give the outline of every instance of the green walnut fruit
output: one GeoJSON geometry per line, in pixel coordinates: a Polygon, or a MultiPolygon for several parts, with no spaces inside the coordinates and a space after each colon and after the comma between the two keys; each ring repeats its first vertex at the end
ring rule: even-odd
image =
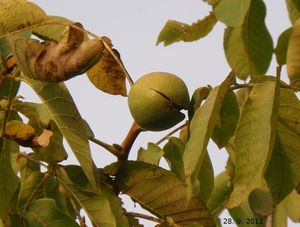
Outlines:
{"type": "Polygon", "coordinates": [[[172,127],[184,119],[185,115],[180,111],[183,109],[187,109],[189,105],[189,94],[186,86],[182,79],[173,74],[164,72],[153,72],[143,76],[135,82],[131,89],[128,96],[128,102],[130,111],[135,121],[144,129],[154,131],[160,131],[168,129],[172,127]]]}

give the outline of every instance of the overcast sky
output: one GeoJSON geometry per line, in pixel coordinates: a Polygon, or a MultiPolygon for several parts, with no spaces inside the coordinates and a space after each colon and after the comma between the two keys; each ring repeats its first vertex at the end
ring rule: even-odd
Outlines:
{"type": "MultiPolygon", "coordinates": [[[[192,43],[177,43],[167,47],[154,45],[159,32],[168,19],[174,19],[190,24],[207,15],[211,9],[207,4],[200,0],[105,0],[33,0],[50,15],[57,15],[66,17],[72,20],[81,22],[86,29],[101,36],[108,36],[121,54],[122,59],[128,71],[134,80],[146,73],[156,71],[167,71],[178,75],[185,81],[191,94],[197,87],[209,84],[215,86],[221,83],[230,70],[225,59],[223,48],[223,35],[224,25],[218,22],[213,31],[205,38],[192,43]]],[[[121,143],[131,124],[132,120],[127,105],[127,98],[108,95],[96,89],[84,75],[66,82],[82,116],[86,119],[91,126],[97,138],[110,143],[121,143]]],[[[268,8],[267,23],[275,45],[278,35],[291,25],[285,12],[285,1],[264,0],[268,8]]],[[[211,143],[208,149],[214,165],[215,175],[224,170],[227,155],[225,151],[220,151],[211,143]]],[[[159,133],[145,132],[137,140],[130,157],[133,160],[136,156],[136,152],[140,146],[146,147],[148,141],[155,142],[168,132],[159,133]]],[[[117,160],[104,150],[91,144],[92,153],[96,163],[100,167],[117,160]]],[[[23,86],[21,93],[27,101],[38,100],[28,87],[23,86]]],[[[274,74],[275,70],[274,62],[268,74],[274,74]]],[[[133,203],[126,204],[133,210],[133,203]]],[[[146,226],[152,226],[149,222],[146,226]]],[[[229,217],[227,213],[224,217],[229,217]]]]}

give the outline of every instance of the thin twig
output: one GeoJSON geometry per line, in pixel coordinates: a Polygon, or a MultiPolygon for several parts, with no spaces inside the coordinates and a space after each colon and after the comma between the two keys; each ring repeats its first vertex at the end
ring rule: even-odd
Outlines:
{"type": "Polygon", "coordinates": [[[176,128],[172,131],[166,135],[158,141],[157,140],[156,145],[159,145],[166,140],[170,138],[170,136],[171,136],[175,133],[183,128],[189,124],[189,122],[187,122],[183,124],[176,128]]]}
{"type": "Polygon", "coordinates": [[[242,84],[234,83],[233,86],[232,86],[227,90],[229,91],[233,91],[237,89],[246,88],[254,86],[250,83],[242,84]]]}
{"type": "Polygon", "coordinates": [[[280,65],[276,67],[276,77],[279,82],[281,77],[282,66],[280,65]]]}
{"type": "Polygon", "coordinates": [[[112,154],[117,157],[120,157],[122,155],[122,151],[121,151],[117,148],[116,147],[106,143],[93,137],[89,137],[88,139],[94,143],[102,147],[108,151],[112,154]]]}
{"type": "Polygon", "coordinates": [[[12,97],[14,85],[14,81],[13,80],[9,80],[10,82],[9,93],[7,109],[5,112],[4,118],[2,124],[2,129],[0,137],[1,139],[4,135],[6,130],[6,125],[9,118],[9,116],[12,104],[12,98],[14,97],[12,97]]]}
{"type": "Polygon", "coordinates": [[[43,178],[35,188],[26,202],[26,203],[23,208],[22,211],[22,213],[23,215],[29,205],[32,201],[33,200],[35,195],[43,184],[44,184],[47,179],[49,178],[50,174],[46,173],[43,178]]]}
{"type": "Polygon", "coordinates": [[[139,213],[133,212],[126,212],[126,216],[128,216],[140,218],[148,220],[159,223],[163,223],[166,221],[162,219],[161,219],[151,216],[139,213]]]}
{"type": "Polygon", "coordinates": [[[45,164],[34,158],[29,156],[29,155],[22,153],[20,153],[19,156],[21,156],[31,161],[44,167],[44,168],[48,168],[48,165],[45,164]]]}
{"type": "Polygon", "coordinates": [[[36,28],[47,25],[60,25],[67,26],[71,27],[75,29],[91,36],[101,41],[107,50],[112,56],[122,69],[131,87],[134,83],[134,82],[132,78],[126,69],[124,65],[119,58],[113,51],[109,44],[102,38],[91,32],[85,29],[79,27],[73,24],[66,23],[62,22],[51,22],[47,21],[49,22],[44,22],[36,24],[11,32],[7,34],[3,35],[0,36],[0,39],[7,36],[7,35],[16,34],[24,31],[31,30],[35,28],[36,28]]]}

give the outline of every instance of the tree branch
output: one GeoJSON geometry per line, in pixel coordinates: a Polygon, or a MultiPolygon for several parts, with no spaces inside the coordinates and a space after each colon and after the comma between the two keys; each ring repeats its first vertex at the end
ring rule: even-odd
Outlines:
{"type": "Polygon", "coordinates": [[[12,95],[14,86],[14,82],[13,80],[9,80],[10,82],[9,93],[7,109],[5,112],[4,118],[2,124],[2,129],[0,137],[1,139],[4,135],[6,130],[6,125],[9,118],[9,116],[12,104],[12,97],[13,99],[12,95]]]}
{"type": "Polygon", "coordinates": [[[134,121],[132,125],[127,134],[127,135],[124,140],[120,146],[121,147],[122,155],[118,158],[121,160],[127,160],[129,155],[130,150],[133,144],[138,136],[143,130],[138,124],[134,121]]]}

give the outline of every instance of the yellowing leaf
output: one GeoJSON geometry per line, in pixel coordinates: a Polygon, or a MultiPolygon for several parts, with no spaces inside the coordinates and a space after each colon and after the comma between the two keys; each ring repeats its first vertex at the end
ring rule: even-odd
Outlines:
{"type": "Polygon", "coordinates": [[[190,25],[173,20],[168,20],[167,22],[161,31],[159,35],[157,40],[157,44],[163,42],[165,46],[169,45],[175,42],[181,41],[188,42],[194,41],[204,37],[212,30],[217,21],[214,15],[215,14],[210,14],[210,15],[201,20],[198,21],[190,25]]]}
{"type": "MultiPolygon", "coordinates": [[[[106,50],[105,50],[102,57],[99,62],[90,69],[87,72],[88,77],[89,79],[95,87],[106,93],[114,95],[120,95],[125,96],[127,95],[126,86],[126,76],[123,71],[122,68],[116,61],[110,53],[106,50]]],[[[118,57],[120,55],[119,54],[116,50],[112,49],[118,57]]]]}
{"type": "Polygon", "coordinates": [[[287,60],[286,58],[287,64],[287,71],[291,84],[295,85],[296,86],[300,86],[300,62],[299,64],[300,58],[300,39],[299,41],[300,35],[300,20],[298,20],[294,26],[293,26],[289,41],[287,53],[287,60]]]}
{"type": "Polygon", "coordinates": [[[4,35],[4,34],[18,30],[41,22],[47,18],[47,16],[43,10],[35,4],[31,2],[24,0],[1,0],[0,7],[0,35],[4,35]]]}
{"type": "Polygon", "coordinates": [[[33,139],[36,135],[34,128],[33,128],[29,125],[17,120],[13,120],[9,122],[8,122],[6,126],[5,134],[4,135],[8,138],[15,141],[21,145],[24,146],[32,146],[33,144],[33,139]]]}
{"type": "Polygon", "coordinates": [[[295,24],[297,20],[300,16],[300,10],[299,1],[297,0],[286,0],[286,3],[287,7],[290,20],[292,24],[295,24]]]}
{"type": "Polygon", "coordinates": [[[67,80],[73,77],[84,73],[98,61],[102,54],[104,48],[102,42],[96,39],[81,42],[80,44],[72,42],[66,42],[62,41],[57,43],[52,41],[46,41],[45,43],[41,43],[37,40],[33,39],[26,39],[21,37],[9,36],[8,38],[13,54],[16,59],[19,66],[25,75],[36,80],[51,82],[59,82],[67,80]]]}
{"type": "Polygon", "coordinates": [[[156,165],[159,165],[160,160],[164,153],[162,149],[157,145],[153,143],[148,143],[147,149],[140,148],[138,152],[137,160],[156,165]]]}
{"type": "Polygon", "coordinates": [[[253,189],[261,187],[266,169],[273,150],[276,132],[276,126],[279,102],[279,90],[276,80],[266,78],[266,80],[258,81],[252,89],[243,107],[234,138],[235,152],[235,160],[236,172],[234,182],[234,188],[227,206],[230,208],[236,207],[246,200],[253,189]]]}

